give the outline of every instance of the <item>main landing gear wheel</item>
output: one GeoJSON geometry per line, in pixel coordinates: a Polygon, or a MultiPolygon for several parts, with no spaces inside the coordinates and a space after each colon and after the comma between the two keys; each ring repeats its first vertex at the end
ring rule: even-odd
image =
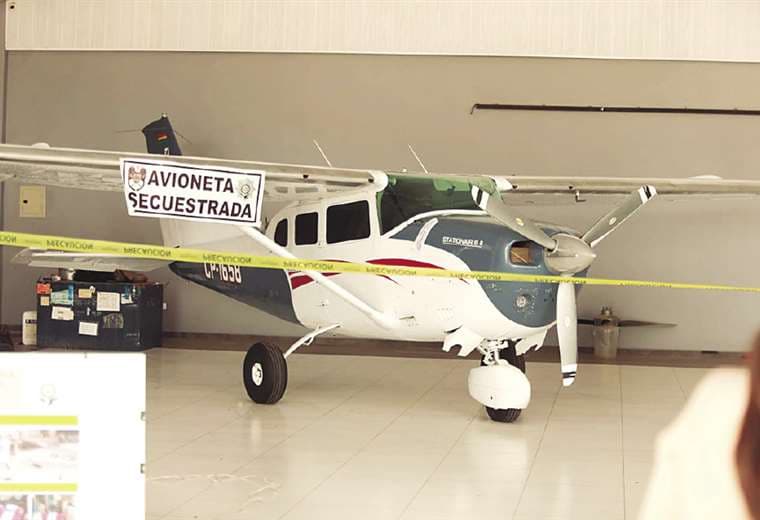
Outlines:
{"type": "MultiPolygon", "coordinates": [[[[510,423],[517,420],[521,413],[522,409],[497,409],[485,406],[487,413],[491,420],[498,422],[510,423]]],[[[499,358],[506,361],[511,365],[519,369],[525,374],[526,368],[524,355],[517,355],[514,344],[510,344],[510,346],[499,350],[499,358]]],[[[481,359],[481,366],[486,364],[481,359]]]]}
{"type": "Polygon", "coordinates": [[[287,386],[287,363],[282,353],[278,347],[267,343],[255,343],[248,351],[245,357],[243,365],[243,374],[244,386],[251,400],[260,404],[273,404],[279,401],[284,394],[287,386]]]}

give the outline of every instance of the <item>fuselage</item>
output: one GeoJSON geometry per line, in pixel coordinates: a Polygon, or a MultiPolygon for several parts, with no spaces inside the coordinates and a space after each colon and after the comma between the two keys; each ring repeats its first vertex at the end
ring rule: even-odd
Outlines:
{"type": "MultiPolygon", "coordinates": [[[[440,341],[453,331],[464,328],[486,339],[521,339],[544,333],[555,321],[557,284],[483,281],[445,278],[322,273],[374,308],[398,320],[399,327],[385,328],[316,282],[309,273],[208,264],[173,263],[171,269],[180,276],[278,317],[313,329],[338,324],[335,333],[356,337],[421,341],[440,341]]],[[[420,185],[420,193],[431,199],[414,198],[414,185],[404,188],[405,201],[392,190],[326,197],[319,200],[295,202],[276,209],[269,215],[266,235],[295,256],[303,258],[464,271],[493,271],[551,275],[544,262],[544,249],[491,219],[473,205],[462,190],[440,185],[438,190],[420,185]]],[[[262,248],[232,225],[182,223],[174,221],[171,229],[162,225],[166,239],[174,245],[192,240],[192,247],[263,254],[262,248]]],[[[548,235],[569,230],[545,224],[548,235]]]]}

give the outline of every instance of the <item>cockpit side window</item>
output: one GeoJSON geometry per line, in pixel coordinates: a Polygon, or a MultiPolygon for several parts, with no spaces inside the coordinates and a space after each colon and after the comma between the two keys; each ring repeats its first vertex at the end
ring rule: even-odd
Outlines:
{"type": "Polygon", "coordinates": [[[333,205],[327,209],[327,243],[330,244],[367,238],[370,236],[370,227],[369,204],[365,199],[359,201],[343,204],[333,205]]]}
{"type": "Polygon", "coordinates": [[[284,247],[287,246],[288,234],[288,223],[287,219],[281,219],[278,223],[275,229],[274,238],[275,242],[279,245],[284,247]]]}
{"type": "Polygon", "coordinates": [[[422,213],[438,210],[471,209],[478,209],[472,198],[470,184],[462,181],[437,179],[429,177],[408,175],[400,176],[390,175],[387,187],[382,191],[378,193],[378,205],[381,224],[381,232],[385,233],[405,221],[422,213]]]}
{"type": "Polygon", "coordinates": [[[295,219],[295,245],[307,245],[316,244],[318,240],[318,212],[311,212],[297,215],[295,219]]]}

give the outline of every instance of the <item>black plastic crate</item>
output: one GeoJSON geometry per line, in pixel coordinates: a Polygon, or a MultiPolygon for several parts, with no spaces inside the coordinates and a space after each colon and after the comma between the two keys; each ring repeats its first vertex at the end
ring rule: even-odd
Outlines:
{"type": "Polygon", "coordinates": [[[66,348],[135,351],[162,346],[163,285],[158,283],[100,282],[72,281],[53,281],[43,278],[37,282],[37,344],[43,347],[61,347],[66,348]]]}

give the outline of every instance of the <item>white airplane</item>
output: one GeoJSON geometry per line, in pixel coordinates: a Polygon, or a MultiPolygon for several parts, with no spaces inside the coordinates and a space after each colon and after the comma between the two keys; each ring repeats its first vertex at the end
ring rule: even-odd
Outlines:
{"type": "MultiPolygon", "coordinates": [[[[670,196],[760,194],[760,181],[725,181],[716,178],[656,179],[538,177],[420,174],[186,157],[182,157],[169,121],[164,117],[144,127],[149,152],[172,155],[172,161],[188,166],[221,167],[265,171],[262,226],[209,223],[163,218],[159,221],[165,246],[287,257],[357,262],[383,266],[417,266],[435,269],[585,276],[596,255],[593,248],[657,194],[670,196]],[[582,233],[561,226],[534,222],[514,210],[513,203],[523,194],[547,194],[624,196],[619,205],[582,233]]],[[[530,400],[530,385],[525,375],[524,353],[542,347],[548,330],[557,324],[563,385],[571,385],[577,372],[576,289],[572,283],[532,283],[398,276],[302,272],[173,261],[168,267],[179,276],[285,320],[302,325],[310,331],[283,351],[273,345],[258,342],[249,349],[243,365],[243,382],[250,398],[257,403],[275,403],[282,398],[287,386],[287,357],[322,334],[410,341],[441,342],[443,349],[464,357],[476,350],[482,355],[482,366],[471,371],[468,383],[470,395],[484,405],[493,421],[514,422],[530,400]]],[[[0,144],[0,179],[92,190],[124,191],[124,182],[141,183],[138,177],[123,180],[119,161],[124,158],[155,160],[155,155],[0,144]]],[[[101,271],[149,271],[167,263],[159,261],[109,255],[25,250],[14,259],[32,266],[101,271]]]]}

